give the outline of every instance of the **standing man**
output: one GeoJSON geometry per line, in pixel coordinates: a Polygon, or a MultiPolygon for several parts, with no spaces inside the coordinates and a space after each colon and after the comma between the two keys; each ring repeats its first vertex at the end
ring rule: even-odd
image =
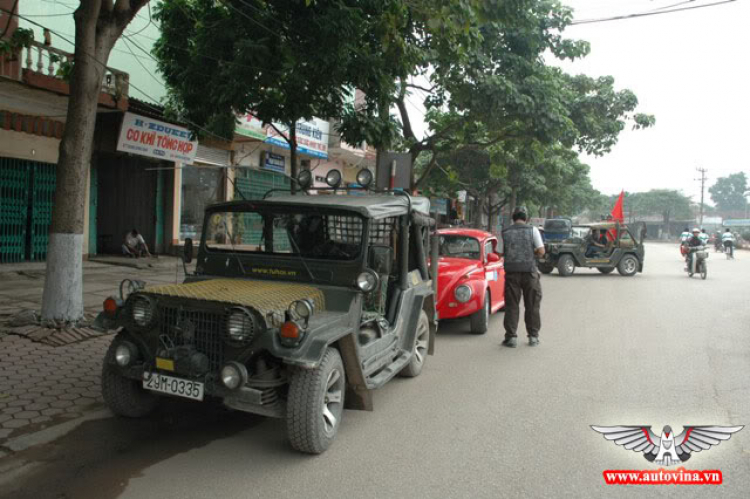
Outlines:
{"type": "Polygon", "coordinates": [[[541,234],[537,228],[526,224],[527,218],[526,208],[520,207],[514,210],[512,214],[512,225],[502,232],[503,250],[505,273],[505,316],[504,320],[505,338],[502,344],[507,347],[515,348],[517,341],[517,330],[520,312],[519,306],[522,296],[525,309],[524,321],[529,339],[529,346],[539,346],[539,331],[541,327],[540,308],[542,292],[539,274],[536,267],[536,257],[542,257],[545,252],[541,234]]]}

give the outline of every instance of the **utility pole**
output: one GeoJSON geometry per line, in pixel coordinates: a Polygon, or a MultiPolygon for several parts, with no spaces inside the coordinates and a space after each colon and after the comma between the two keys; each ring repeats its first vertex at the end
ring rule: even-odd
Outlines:
{"type": "Polygon", "coordinates": [[[705,168],[695,168],[701,175],[701,177],[695,180],[701,182],[701,190],[700,213],[700,220],[699,224],[702,228],[703,224],[704,206],[704,199],[705,183],[707,179],[706,175],[707,171],[705,168]]]}

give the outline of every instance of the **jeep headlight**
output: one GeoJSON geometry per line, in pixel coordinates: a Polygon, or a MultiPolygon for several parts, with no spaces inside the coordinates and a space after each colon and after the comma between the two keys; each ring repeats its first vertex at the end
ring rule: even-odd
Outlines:
{"type": "Polygon", "coordinates": [[[472,295],[472,291],[470,287],[466,285],[460,285],[455,289],[454,294],[456,300],[462,303],[468,302],[472,295]]]}
{"type": "Polygon", "coordinates": [[[241,307],[231,308],[227,317],[226,328],[227,339],[232,342],[239,343],[248,343],[253,339],[256,328],[256,322],[254,317],[250,311],[241,307]]]}
{"type": "Polygon", "coordinates": [[[136,325],[140,327],[145,327],[150,324],[154,315],[154,306],[153,301],[144,296],[138,296],[133,299],[131,309],[132,318],[136,325]]]}
{"type": "Polygon", "coordinates": [[[372,270],[367,269],[357,276],[356,283],[357,287],[362,291],[366,293],[373,291],[377,287],[379,279],[378,275],[372,270]]]}
{"type": "Polygon", "coordinates": [[[291,303],[288,309],[294,318],[298,319],[302,319],[306,321],[310,319],[314,312],[314,305],[312,301],[308,299],[301,299],[295,301],[291,303]]]}

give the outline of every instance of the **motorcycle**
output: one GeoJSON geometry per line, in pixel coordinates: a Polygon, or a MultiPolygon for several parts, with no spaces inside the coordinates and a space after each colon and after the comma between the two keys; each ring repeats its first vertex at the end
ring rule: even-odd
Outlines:
{"type": "Polygon", "coordinates": [[[733,245],[728,245],[724,248],[724,252],[726,255],[727,260],[732,259],[734,259],[733,250],[734,250],[733,245]]]}
{"type": "Polygon", "coordinates": [[[720,238],[716,238],[715,242],[714,240],[715,252],[719,253],[723,253],[724,251],[724,247],[722,242],[720,238]]]}
{"type": "Polygon", "coordinates": [[[693,247],[688,250],[689,253],[693,253],[692,264],[686,256],[687,265],[686,270],[688,272],[688,276],[692,278],[694,274],[699,274],[704,281],[707,277],[707,265],[708,253],[704,247],[693,247]]]}

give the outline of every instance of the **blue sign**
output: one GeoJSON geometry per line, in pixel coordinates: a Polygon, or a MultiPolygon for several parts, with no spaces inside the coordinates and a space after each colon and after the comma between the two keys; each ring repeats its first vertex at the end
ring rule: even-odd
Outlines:
{"type": "Polygon", "coordinates": [[[285,173],[285,157],[281,155],[270,153],[265,153],[264,163],[262,166],[263,169],[283,173],[285,173]]]}

